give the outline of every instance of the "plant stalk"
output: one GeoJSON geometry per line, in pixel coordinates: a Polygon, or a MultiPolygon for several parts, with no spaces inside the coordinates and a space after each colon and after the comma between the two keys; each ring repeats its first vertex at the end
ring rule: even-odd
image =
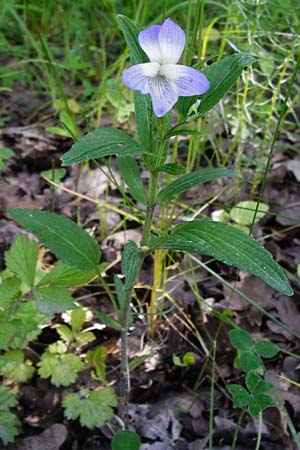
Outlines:
{"type": "MultiPolygon", "coordinates": [[[[120,322],[122,327],[121,336],[121,362],[120,385],[120,408],[119,413],[124,423],[126,430],[129,425],[129,405],[130,383],[130,376],[128,356],[128,339],[129,317],[130,305],[133,291],[136,280],[126,290],[125,300],[120,315],[120,322]]],[[[147,248],[150,235],[156,201],[158,178],[158,171],[151,171],[150,173],[149,196],[144,224],[142,237],[140,245],[141,247],[146,246],[147,248]]],[[[137,277],[144,259],[144,254],[141,250],[140,265],[137,274],[137,277]]]]}

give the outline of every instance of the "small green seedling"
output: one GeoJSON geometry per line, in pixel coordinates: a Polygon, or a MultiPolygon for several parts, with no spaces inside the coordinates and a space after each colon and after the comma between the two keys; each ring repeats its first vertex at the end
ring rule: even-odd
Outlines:
{"type": "Polygon", "coordinates": [[[244,408],[247,407],[251,416],[256,417],[266,408],[274,405],[274,400],[266,393],[275,387],[270,383],[263,380],[260,375],[264,375],[264,367],[261,358],[272,358],[279,352],[279,348],[271,342],[265,340],[254,342],[251,334],[241,329],[234,329],[229,332],[229,338],[232,345],[238,352],[237,359],[239,365],[242,370],[247,373],[246,378],[246,383],[247,389],[237,384],[232,384],[228,385],[228,390],[232,393],[234,400],[234,407],[244,408]]]}
{"type": "Polygon", "coordinates": [[[188,352],[184,354],[182,358],[175,355],[172,357],[174,365],[181,367],[187,367],[192,365],[195,364],[196,360],[194,355],[192,353],[188,352]]]}
{"type": "Polygon", "coordinates": [[[228,390],[232,393],[234,400],[234,408],[244,408],[248,407],[249,412],[251,416],[256,418],[263,410],[267,408],[275,405],[274,400],[268,395],[265,393],[273,389],[273,384],[265,381],[256,373],[251,371],[247,374],[246,381],[246,385],[248,390],[237,384],[231,384],[227,386],[228,390]]]}

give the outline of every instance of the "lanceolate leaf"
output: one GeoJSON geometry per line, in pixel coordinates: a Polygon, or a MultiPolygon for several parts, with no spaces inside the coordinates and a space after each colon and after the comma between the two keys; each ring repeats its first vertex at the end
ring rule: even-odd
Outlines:
{"type": "Polygon", "coordinates": [[[181,97],[177,104],[177,109],[180,114],[185,117],[188,113],[190,107],[200,98],[200,103],[196,113],[193,117],[202,117],[220,101],[238,78],[239,78],[245,66],[251,65],[254,61],[254,59],[251,55],[243,53],[238,53],[225,58],[203,69],[202,72],[206,75],[210,82],[210,88],[206,93],[200,96],[188,97],[181,97]]]}
{"type": "Polygon", "coordinates": [[[118,331],[122,331],[122,327],[119,322],[118,322],[109,316],[99,311],[94,311],[95,316],[99,318],[99,320],[109,327],[118,331]]]}
{"type": "Polygon", "coordinates": [[[182,176],[178,178],[171,183],[158,194],[158,203],[165,203],[175,198],[180,194],[185,191],[193,187],[202,183],[214,180],[218,178],[225,177],[231,177],[236,176],[236,173],[232,171],[223,169],[205,169],[196,171],[182,176]]]}
{"type": "MultiPolygon", "coordinates": [[[[151,96],[142,94],[139,92],[134,92],[135,113],[138,138],[141,145],[145,150],[150,151],[151,145],[151,125],[152,109],[150,97],[151,96]]],[[[118,22],[131,53],[131,65],[148,62],[149,61],[146,55],[143,51],[138,42],[138,35],[139,31],[133,22],[128,17],[119,14],[117,17],[118,22]]]]}
{"type": "Polygon", "coordinates": [[[151,246],[161,248],[199,253],[205,255],[209,255],[228,264],[249,272],[260,277],[268,284],[279,291],[287,295],[292,295],[293,291],[288,283],[285,273],[279,265],[274,260],[271,254],[252,238],[234,227],[219,222],[193,220],[193,221],[182,223],[174,227],[170,235],[151,239],[151,246]]]}
{"type": "Polygon", "coordinates": [[[135,199],[143,204],[147,204],[147,196],[143,184],[141,177],[140,171],[138,167],[137,163],[133,157],[128,156],[126,157],[122,157],[118,158],[118,163],[121,174],[123,179],[127,185],[130,193],[135,199]]]}
{"type": "Polygon", "coordinates": [[[140,253],[139,253],[137,245],[132,241],[126,242],[126,244],[122,253],[121,265],[121,269],[126,278],[125,281],[125,289],[131,287],[135,281],[140,263],[141,259],[140,253]]]}
{"type": "Polygon", "coordinates": [[[100,251],[97,242],[86,232],[75,223],[69,219],[57,214],[43,211],[24,209],[12,208],[7,210],[14,220],[15,220],[26,229],[36,235],[55,255],[65,263],[84,270],[89,270],[95,268],[100,258],[100,251]]]}
{"type": "Polygon", "coordinates": [[[136,154],[146,153],[146,151],[136,142],[132,139],[124,132],[118,129],[106,128],[99,128],[87,134],[74,144],[69,151],[61,157],[64,166],[93,159],[102,158],[109,155],[126,156],[136,154]]]}

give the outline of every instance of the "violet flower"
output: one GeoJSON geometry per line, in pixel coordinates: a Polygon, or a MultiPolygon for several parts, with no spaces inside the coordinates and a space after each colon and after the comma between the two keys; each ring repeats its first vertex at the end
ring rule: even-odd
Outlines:
{"type": "Polygon", "coordinates": [[[168,18],[162,25],[153,25],[144,30],[139,33],[138,38],[139,44],[149,58],[150,62],[132,66],[125,70],[122,77],[124,84],[130,89],[139,91],[143,94],[150,94],[152,102],[154,113],[157,117],[161,117],[171,110],[174,105],[177,101],[179,96],[190,96],[204,94],[209,88],[209,82],[205,75],[198,70],[182,65],[177,64],[183,51],[185,43],[185,34],[181,27],[168,18]]]}

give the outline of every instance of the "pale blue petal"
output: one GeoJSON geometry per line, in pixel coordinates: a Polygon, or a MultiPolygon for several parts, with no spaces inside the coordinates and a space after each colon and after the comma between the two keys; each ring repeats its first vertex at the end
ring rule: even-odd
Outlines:
{"type": "Polygon", "coordinates": [[[182,54],[185,44],[185,34],[182,28],[168,18],[164,22],[160,28],[158,39],[159,39],[160,50],[162,55],[162,64],[176,64],[179,60],[182,54]]]}
{"type": "Polygon", "coordinates": [[[161,117],[171,110],[174,105],[178,100],[178,96],[176,90],[176,86],[174,86],[165,79],[161,77],[157,77],[149,80],[149,84],[150,88],[149,92],[151,96],[154,114],[158,117],[161,117]]]}
{"type": "Polygon", "coordinates": [[[160,67],[158,63],[143,63],[145,64],[140,64],[132,66],[123,72],[122,79],[123,82],[129,89],[142,91],[140,92],[144,93],[149,93],[149,80],[151,77],[155,77],[160,67]]]}
{"type": "Polygon", "coordinates": [[[147,55],[151,62],[162,62],[162,57],[158,38],[161,27],[160,25],[153,25],[144,30],[139,33],[138,37],[138,41],[141,47],[147,55]]]}
{"type": "Polygon", "coordinates": [[[166,64],[161,68],[161,72],[165,77],[168,81],[175,84],[177,88],[177,92],[179,96],[188,96],[199,95],[205,93],[209,88],[210,83],[206,76],[201,72],[195,69],[182,65],[170,64],[166,64]]]}

